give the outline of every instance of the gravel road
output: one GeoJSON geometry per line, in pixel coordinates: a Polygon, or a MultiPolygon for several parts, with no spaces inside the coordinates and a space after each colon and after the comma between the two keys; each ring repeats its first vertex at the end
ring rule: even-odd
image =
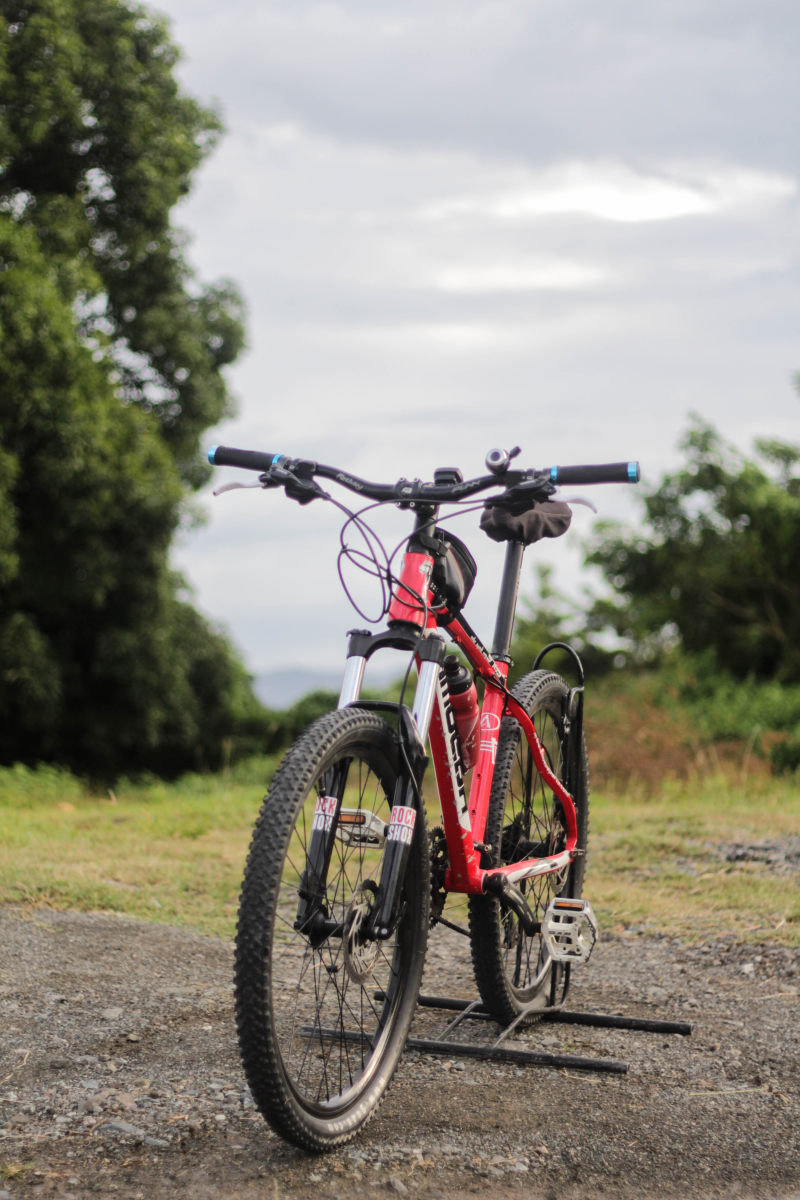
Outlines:
{"type": "MultiPolygon", "coordinates": [[[[626,1075],[497,1063],[407,1052],[383,1106],[355,1143],[323,1157],[310,1157],[278,1141],[254,1109],[240,1072],[233,1030],[230,944],[176,929],[103,914],[59,913],[0,905],[0,1197],[86,1197],[292,1200],[314,1196],[439,1198],[479,1195],[576,1200],[612,1193],[617,1197],[765,1197],[800,1200],[800,967],[796,951],[721,942],[697,947],[631,934],[603,937],[589,965],[575,972],[569,1008],[692,1022],[690,1037],[549,1024],[526,1030],[514,1043],[549,1054],[565,1053],[625,1061],[626,1075]]],[[[425,991],[472,997],[467,941],[440,926],[432,933],[425,991]]],[[[446,1019],[442,1013],[420,1010],[415,1033],[431,1037],[446,1019]]],[[[466,1036],[484,1042],[494,1028],[473,1023],[466,1036]]]]}

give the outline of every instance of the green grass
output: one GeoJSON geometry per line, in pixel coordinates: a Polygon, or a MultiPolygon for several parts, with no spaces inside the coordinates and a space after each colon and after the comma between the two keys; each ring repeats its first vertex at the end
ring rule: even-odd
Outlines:
{"type": "MultiPolygon", "coordinates": [[[[260,758],[217,776],[189,776],[175,783],[122,783],[112,792],[94,795],[68,774],[47,768],[0,769],[0,895],[4,901],[85,910],[109,910],[229,937],[233,934],[240,881],[252,827],[276,760],[260,758]]],[[[669,778],[644,789],[639,779],[622,791],[600,786],[592,798],[588,872],[585,891],[600,919],[601,931],[638,929],[678,935],[691,941],[726,935],[742,941],[800,945],[800,878],[797,872],[778,874],[765,864],[726,861],[722,844],[757,843],[798,833],[797,782],[760,772],[748,777],[737,771],[713,777],[669,778]]]]}
{"type": "Polygon", "coordinates": [[[250,835],[265,787],[276,764],[270,759],[253,760],[219,776],[190,776],[170,785],[158,781],[142,784],[122,783],[110,793],[92,794],[68,774],[44,767],[34,771],[20,767],[0,771],[0,894],[7,901],[89,910],[110,910],[152,920],[190,926],[204,932],[230,936],[233,928],[239,888],[250,835]]]}
{"type": "Polygon", "coordinates": [[[797,782],[777,780],[763,774],[735,783],[722,774],[715,777],[667,781],[659,791],[618,796],[608,793],[592,796],[589,860],[585,890],[600,918],[601,928],[640,928],[652,932],[675,933],[687,941],[701,941],[722,935],[746,942],[764,942],[800,946],[800,873],[753,861],[728,861],[727,852],[733,846],[778,842],[798,832],[797,782]]]}

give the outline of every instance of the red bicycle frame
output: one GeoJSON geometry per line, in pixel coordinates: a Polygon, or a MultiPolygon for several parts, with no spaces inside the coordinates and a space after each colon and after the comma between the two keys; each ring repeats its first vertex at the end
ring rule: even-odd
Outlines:
{"type": "MultiPolygon", "coordinates": [[[[515,543],[508,546],[495,638],[501,653],[490,654],[463,619],[436,600],[431,587],[433,557],[410,548],[405,554],[388,612],[389,628],[416,628],[422,637],[443,639],[439,630],[443,625],[452,641],[458,646],[486,687],[480,714],[480,746],[467,798],[455,717],[446,683],[435,659],[417,657],[419,680],[413,710],[422,740],[429,739],[450,861],[444,884],[448,891],[477,894],[487,890],[493,877],[504,877],[511,885],[530,877],[561,871],[573,861],[577,844],[577,815],[571,795],[551,769],[531,718],[506,687],[509,666],[507,654],[522,558],[522,546],[515,543]],[[559,853],[487,869],[480,866],[501,722],[506,715],[517,721],[528,743],[538,774],[559,800],[566,823],[566,844],[559,853]]],[[[339,705],[358,702],[365,659],[350,659],[339,705]]]]}
{"type": "Polygon", "coordinates": [[[433,764],[439,792],[450,863],[445,882],[447,891],[477,893],[487,890],[487,880],[493,876],[505,876],[512,884],[533,876],[560,871],[572,861],[577,844],[577,815],[572,797],[550,768],[534,725],[524,708],[504,687],[509,664],[496,662],[481,649],[457,621],[447,627],[453,641],[464,653],[486,686],[480,713],[481,738],[478,758],[473,771],[468,801],[464,797],[464,783],[459,750],[448,730],[454,725],[449,697],[441,686],[437,687],[436,704],[429,732],[433,764]],[[501,721],[507,715],[518,721],[529,746],[538,773],[560,802],[566,822],[568,840],[563,850],[557,854],[488,869],[480,868],[480,854],[487,818],[501,721]]]}

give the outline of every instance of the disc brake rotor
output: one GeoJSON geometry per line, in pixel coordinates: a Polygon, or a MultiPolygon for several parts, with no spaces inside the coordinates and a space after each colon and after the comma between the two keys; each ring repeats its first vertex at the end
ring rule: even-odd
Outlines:
{"type": "Polygon", "coordinates": [[[370,977],[380,950],[377,940],[366,936],[369,925],[369,920],[374,904],[376,889],[372,881],[366,881],[353,896],[348,909],[343,937],[344,941],[344,963],[347,974],[356,983],[362,983],[370,977]]]}

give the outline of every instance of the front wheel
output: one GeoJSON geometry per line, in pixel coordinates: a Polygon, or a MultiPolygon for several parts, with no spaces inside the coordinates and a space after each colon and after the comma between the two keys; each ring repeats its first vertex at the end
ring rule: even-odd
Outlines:
{"type": "MultiPolygon", "coordinates": [[[[526,1009],[530,1021],[555,998],[565,969],[551,959],[538,930],[527,936],[517,915],[496,896],[470,896],[469,907],[473,969],[483,1004],[501,1024],[509,1024],[526,1009]]],[[[531,752],[519,724],[509,716],[501,724],[485,837],[492,849],[492,866],[558,853],[566,845],[566,829],[561,805],[537,773],[531,752]]],[[[567,737],[563,712],[569,689],[563,678],[541,669],[525,676],[512,691],[533,721],[549,767],[562,783],[567,778],[567,737]]],[[[582,891],[588,830],[588,770],[585,746],[582,737],[573,760],[572,798],[576,806],[579,854],[564,871],[530,878],[518,884],[539,924],[553,896],[579,897],[582,891]]]]}
{"type": "Polygon", "coordinates": [[[388,941],[377,941],[364,935],[380,877],[382,854],[398,770],[396,737],[386,723],[374,713],[352,708],[331,713],[315,722],[287,753],[268,791],[253,836],[242,887],[236,943],[235,993],[240,1052],[250,1089],[262,1114],[280,1135],[306,1149],[317,1151],[340,1145],[355,1135],[381,1101],[403,1050],[416,1005],[427,940],[429,893],[428,843],[424,813],[418,812],[405,878],[397,927],[388,941]],[[327,841],[318,833],[328,825],[327,841]],[[312,848],[312,827],[318,831],[312,848]]]}

